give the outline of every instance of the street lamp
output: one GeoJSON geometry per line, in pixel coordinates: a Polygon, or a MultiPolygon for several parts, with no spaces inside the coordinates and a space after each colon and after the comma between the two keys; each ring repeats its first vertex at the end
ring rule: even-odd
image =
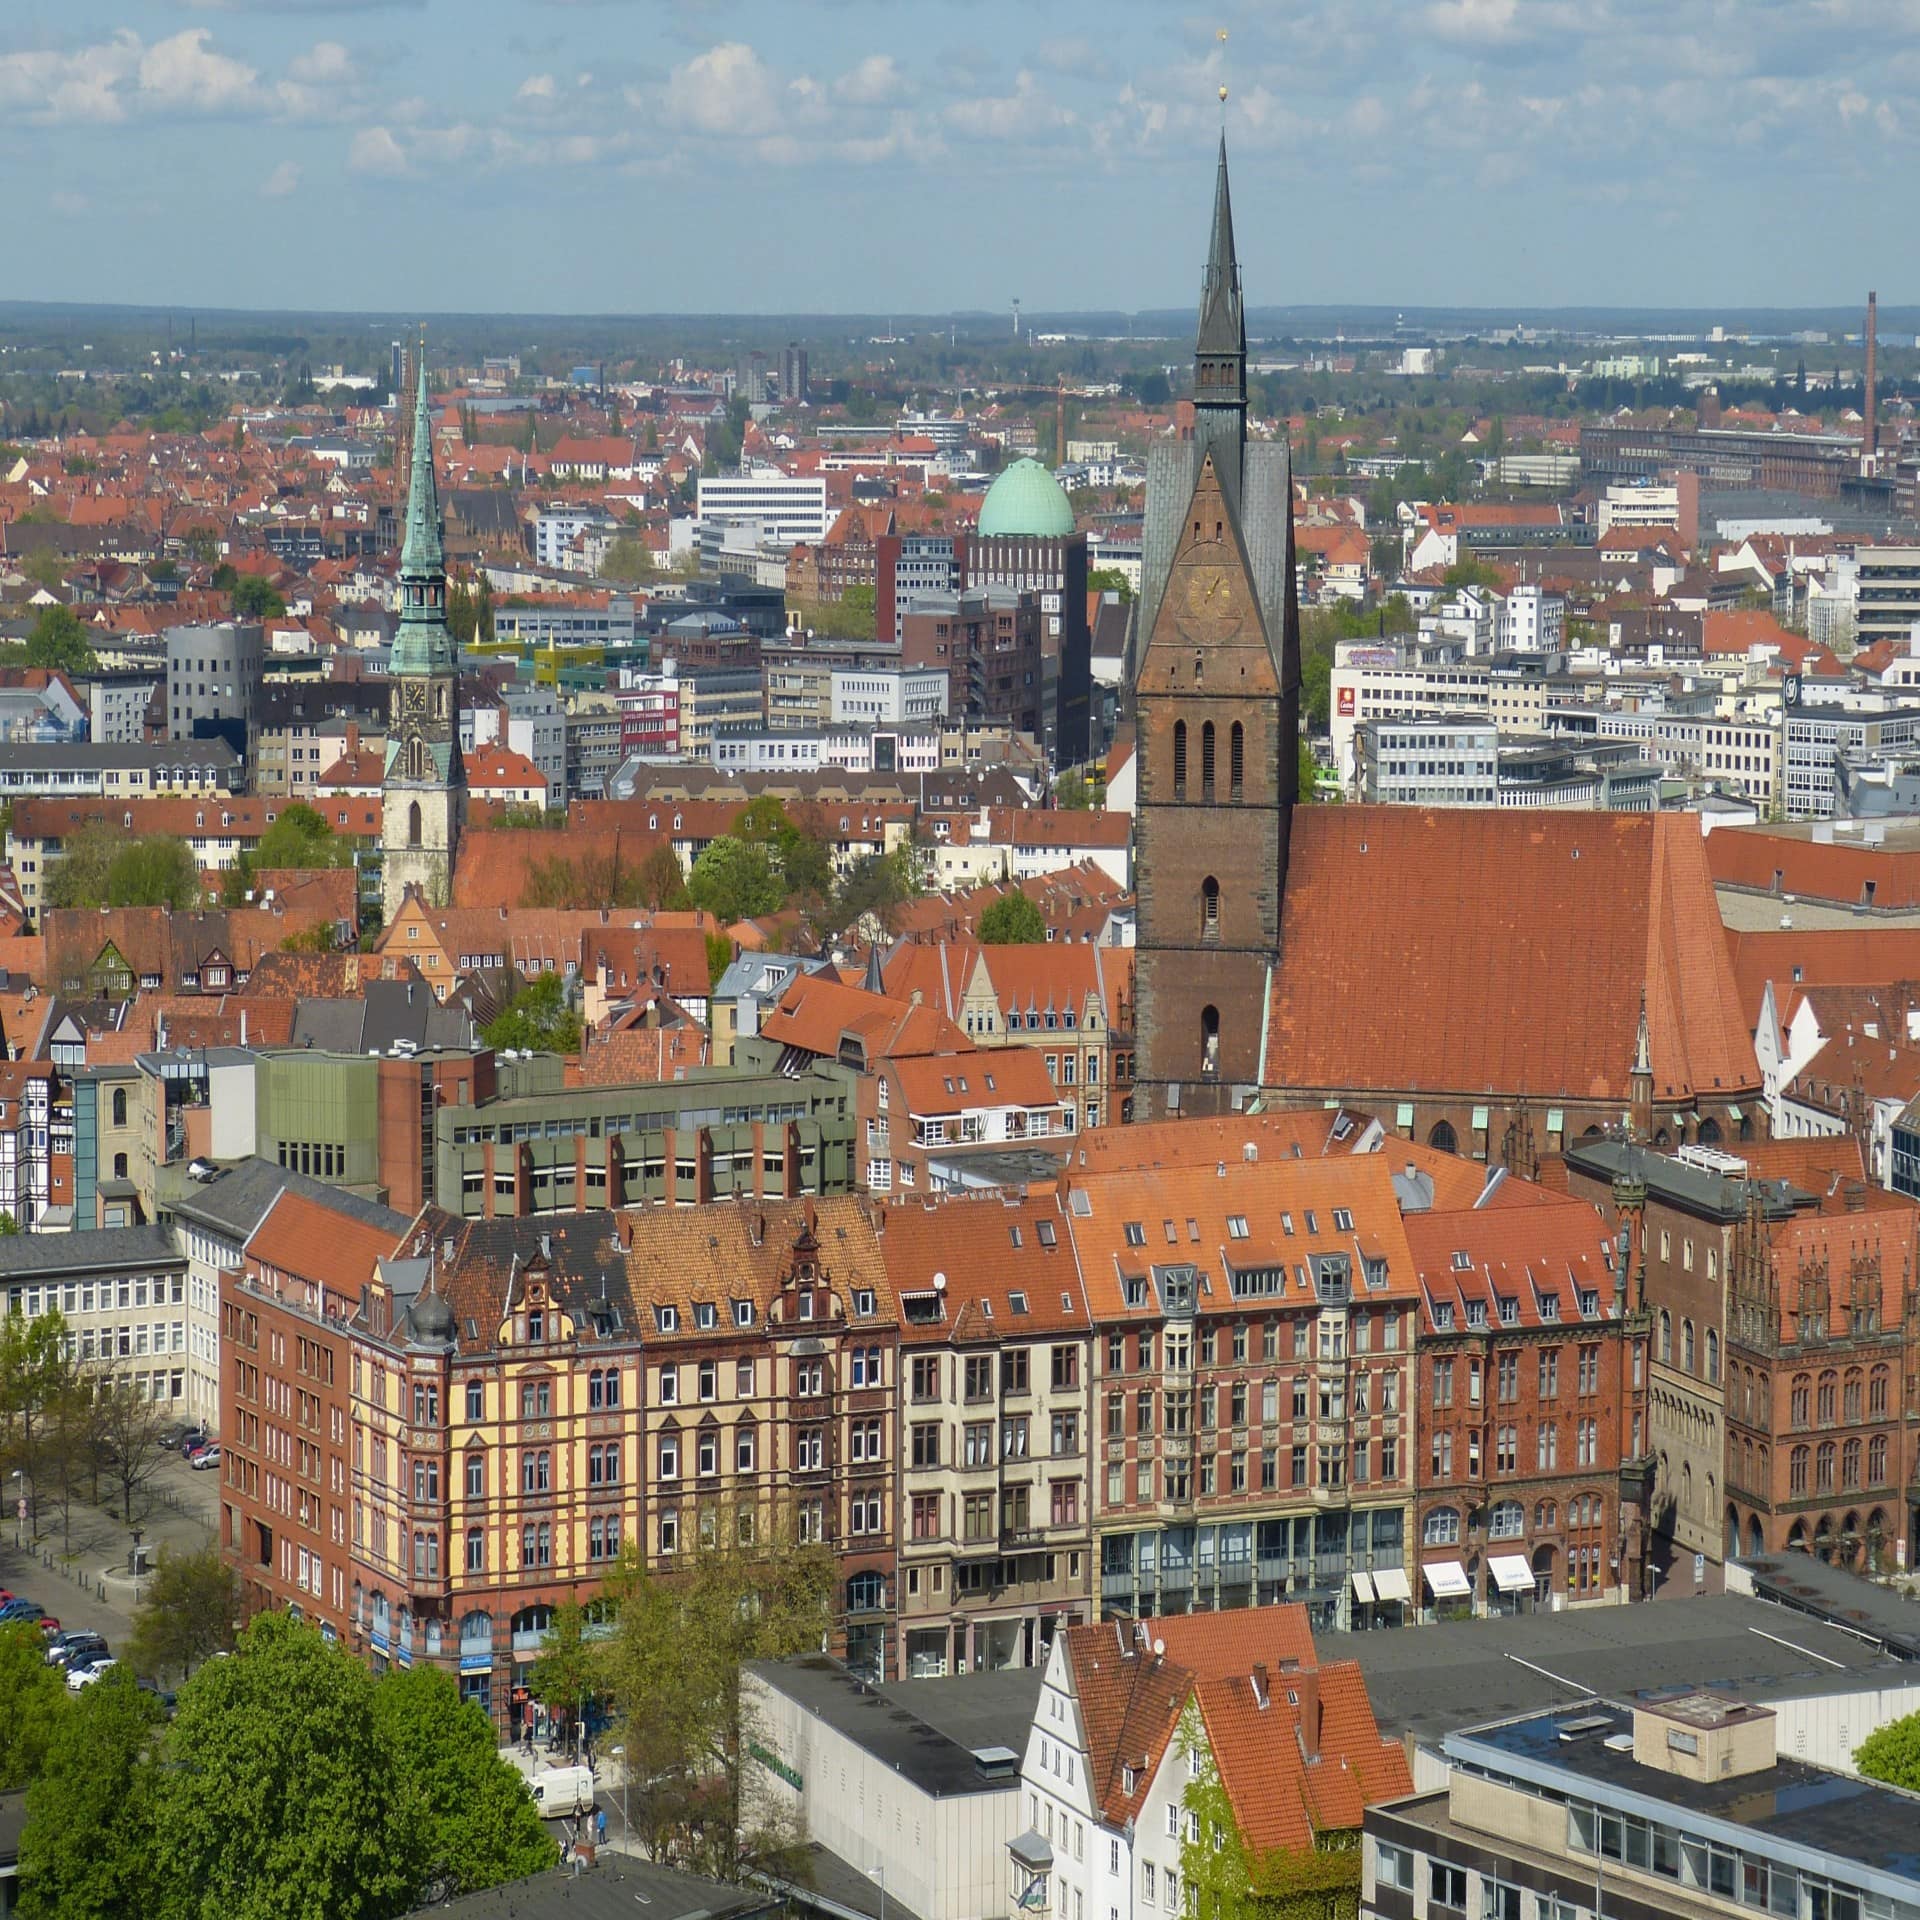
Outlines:
{"type": "Polygon", "coordinates": [[[622,1762],[622,1812],[623,1816],[622,1837],[623,1848],[630,1848],[630,1825],[628,1811],[628,1773],[625,1764],[626,1750],[623,1745],[616,1745],[609,1750],[610,1756],[622,1762]]]}
{"type": "Polygon", "coordinates": [[[876,1879],[879,1887],[879,1913],[878,1920],[886,1920],[886,1885],[884,1860],[880,1860],[874,1867],[868,1870],[868,1877],[876,1879]]]}
{"type": "MultiPolygon", "coordinates": [[[[18,1491],[15,1501],[16,1539],[16,1550],[23,1548],[23,1526],[26,1515],[26,1498],[24,1484],[18,1491]]],[[[10,1480],[24,1483],[24,1469],[17,1468],[11,1471],[10,1480]]]]}

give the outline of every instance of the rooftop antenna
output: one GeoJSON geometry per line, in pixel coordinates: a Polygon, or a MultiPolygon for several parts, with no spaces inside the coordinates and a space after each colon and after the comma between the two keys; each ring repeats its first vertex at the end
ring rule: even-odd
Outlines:
{"type": "Polygon", "coordinates": [[[1020,334],[1020,301],[1019,297],[1013,297],[1011,304],[1012,308],[1012,325],[1013,337],[1017,340],[1020,334]]]}

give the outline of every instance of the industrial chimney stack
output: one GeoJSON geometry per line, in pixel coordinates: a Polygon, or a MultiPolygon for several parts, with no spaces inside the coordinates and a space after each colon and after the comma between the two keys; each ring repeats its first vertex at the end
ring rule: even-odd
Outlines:
{"type": "Polygon", "coordinates": [[[1877,345],[1877,293],[1870,290],[1867,303],[1865,343],[1864,406],[1864,447],[1865,463],[1869,471],[1873,471],[1877,458],[1876,380],[1877,345]]]}

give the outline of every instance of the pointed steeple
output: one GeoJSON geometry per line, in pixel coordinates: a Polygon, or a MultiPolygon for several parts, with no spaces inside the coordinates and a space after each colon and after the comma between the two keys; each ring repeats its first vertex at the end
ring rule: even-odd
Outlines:
{"type": "Polygon", "coordinates": [[[1650,1037],[1644,989],[1641,994],[1634,1060],[1628,1081],[1629,1099],[1628,1123],[1632,1138],[1643,1143],[1652,1138],[1654,1081],[1650,1051],[1650,1037]]]}
{"type": "Polygon", "coordinates": [[[1203,279],[1196,349],[1197,358],[1221,355],[1245,355],[1246,347],[1240,276],[1233,231],[1227,156],[1224,132],[1220,139],[1209,255],[1203,279]]]}
{"type": "Polygon", "coordinates": [[[408,504],[401,565],[403,579],[444,579],[445,566],[441,535],[423,335],[418,360],[408,504]]]}
{"type": "Polygon", "coordinates": [[[455,649],[446,622],[447,583],[434,462],[434,449],[423,336],[418,359],[409,492],[400,570],[402,612],[389,669],[390,677],[452,673],[455,667],[455,649]]]}

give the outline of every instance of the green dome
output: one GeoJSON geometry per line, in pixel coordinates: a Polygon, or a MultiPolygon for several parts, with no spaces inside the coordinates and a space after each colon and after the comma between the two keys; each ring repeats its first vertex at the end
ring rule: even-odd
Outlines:
{"type": "Polygon", "coordinates": [[[982,536],[1011,535],[1046,538],[1066,538],[1074,533],[1074,514],[1066,494],[1050,471],[1033,458],[1023,457],[1005,469],[993,482],[984,498],[976,530],[982,536]]]}

